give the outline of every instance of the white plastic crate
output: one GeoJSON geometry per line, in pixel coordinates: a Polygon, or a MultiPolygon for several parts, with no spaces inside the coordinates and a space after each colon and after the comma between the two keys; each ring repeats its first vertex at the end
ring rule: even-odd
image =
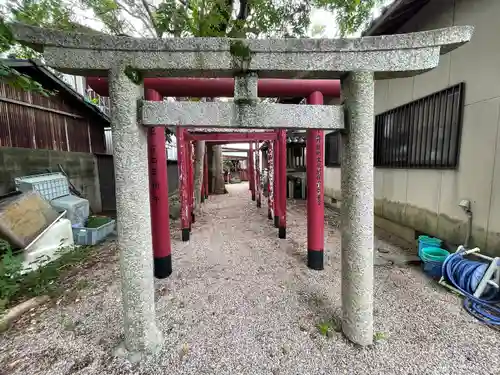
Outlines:
{"type": "Polygon", "coordinates": [[[85,199],[72,195],[65,195],[65,196],[54,199],[50,201],[51,206],[59,212],[67,211],[66,217],[70,220],[72,224],[76,224],[83,225],[86,221],[89,215],[89,201],[85,199]]]}
{"type": "Polygon", "coordinates": [[[57,172],[55,173],[50,173],[19,177],[14,179],[16,187],[16,190],[24,192],[36,191],[46,200],[50,201],[56,198],[62,197],[70,194],[68,179],[61,173],[57,172]]]}
{"type": "Polygon", "coordinates": [[[78,245],[94,245],[103,241],[115,230],[116,222],[115,220],[110,220],[110,221],[97,228],[73,227],[72,229],[73,231],[74,243],[78,245]]]}

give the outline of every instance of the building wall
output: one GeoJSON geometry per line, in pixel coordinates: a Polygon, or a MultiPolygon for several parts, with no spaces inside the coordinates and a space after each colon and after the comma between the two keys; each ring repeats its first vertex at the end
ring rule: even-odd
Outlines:
{"type": "Polygon", "coordinates": [[[86,152],[105,152],[104,132],[103,127],[106,123],[102,118],[94,114],[85,107],[74,105],[75,100],[72,101],[61,93],[46,97],[38,94],[15,88],[5,83],[0,83],[0,147],[19,147],[37,149],[49,149],[63,151],[86,152]]]}
{"type": "MultiPolygon", "coordinates": [[[[95,156],[97,161],[99,178],[100,192],[102,203],[102,210],[107,212],[116,210],[116,201],[115,180],[113,154],[96,154],[95,156]]],[[[167,169],[168,191],[169,195],[178,194],[179,179],[178,174],[178,166],[177,161],[167,160],[167,169]]]]}
{"type": "Polygon", "coordinates": [[[37,150],[25,148],[14,148],[0,147],[0,194],[4,194],[15,190],[14,178],[27,175],[52,172],[59,172],[58,164],[61,164],[75,188],[81,192],[86,199],[88,199],[91,207],[94,212],[101,212],[101,197],[97,164],[96,158],[93,154],[77,152],[69,152],[50,150],[37,150]]]}
{"type": "MultiPolygon", "coordinates": [[[[473,243],[491,253],[500,254],[500,136],[499,131],[500,103],[500,49],[496,48],[500,27],[498,16],[500,12],[500,0],[433,0],[411,19],[400,31],[405,32],[433,29],[455,25],[475,25],[475,31],[471,42],[442,57],[438,69],[412,78],[377,81],[375,93],[375,110],[377,114],[464,81],[466,85],[464,115],[461,142],[459,166],[456,170],[438,170],[376,169],[374,178],[376,199],[375,210],[377,215],[419,231],[438,236],[455,244],[462,243],[465,236],[465,215],[457,205],[462,198],[471,200],[473,215],[473,243]]],[[[340,168],[325,168],[325,193],[332,197],[340,198],[340,168]]]]}

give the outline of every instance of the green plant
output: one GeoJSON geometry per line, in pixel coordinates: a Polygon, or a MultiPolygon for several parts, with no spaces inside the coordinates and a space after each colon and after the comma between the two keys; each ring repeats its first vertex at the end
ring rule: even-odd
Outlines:
{"type": "Polygon", "coordinates": [[[321,322],[323,323],[318,323],[317,326],[316,326],[320,334],[324,336],[328,336],[328,335],[330,331],[330,326],[329,322],[321,322]]]}
{"type": "MultiPolygon", "coordinates": [[[[95,247],[86,246],[73,249],[61,248],[58,251],[59,258],[49,262],[46,258],[41,258],[36,261],[38,267],[32,267],[32,271],[22,274],[22,263],[21,259],[13,254],[10,248],[6,251],[0,262],[0,310],[9,307],[15,303],[25,299],[42,295],[46,295],[55,296],[61,294],[64,290],[62,283],[64,276],[71,270],[79,267],[95,253],[95,247]]],[[[75,284],[75,289],[83,289],[90,285],[86,279],[75,284]]]]}
{"type": "Polygon", "coordinates": [[[97,228],[101,226],[110,222],[112,220],[108,217],[102,216],[90,216],[87,221],[86,226],[86,228],[97,228]]]}
{"type": "Polygon", "coordinates": [[[10,300],[20,291],[20,281],[22,266],[22,261],[14,255],[11,248],[9,247],[3,256],[0,262],[0,311],[6,308],[10,300]]]}
{"type": "Polygon", "coordinates": [[[376,332],[373,337],[375,342],[383,340],[386,340],[388,336],[387,335],[386,333],[382,332],[376,332]]]}
{"type": "Polygon", "coordinates": [[[329,320],[328,320],[321,322],[316,325],[316,327],[321,335],[328,337],[331,337],[333,334],[333,332],[340,332],[341,330],[341,325],[337,318],[333,317],[329,320]]]}

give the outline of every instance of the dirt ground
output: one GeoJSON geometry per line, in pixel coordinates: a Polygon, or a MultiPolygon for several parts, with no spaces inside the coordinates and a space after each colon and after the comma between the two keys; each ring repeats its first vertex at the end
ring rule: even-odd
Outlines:
{"type": "MultiPolygon", "coordinates": [[[[156,305],[158,325],[164,335],[164,347],[160,353],[134,366],[111,354],[123,339],[118,257],[114,241],[103,244],[98,261],[74,276],[63,297],[31,312],[0,338],[0,374],[270,374],[482,374],[500,374],[498,364],[500,334],[480,323],[462,309],[460,299],[424,276],[418,267],[383,264],[375,267],[375,330],[379,340],[371,348],[357,348],[334,329],[325,337],[316,326],[329,322],[334,327],[340,316],[340,235],[334,214],[328,222],[325,233],[325,271],[311,271],[306,266],[306,228],[304,203],[289,202],[286,240],[278,240],[277,231],[267,217],[266,204],[258,210],[250,198],[247,184],[228,185],[229,195],[209,197],[193,227],[192,238],[188,243],[181,242],[178,222],[172,222],[173,274],[167,280],[156,280],[156,305]]],[[[377,237],[376,246],[391,252],[403,251],[377,237]]]]}

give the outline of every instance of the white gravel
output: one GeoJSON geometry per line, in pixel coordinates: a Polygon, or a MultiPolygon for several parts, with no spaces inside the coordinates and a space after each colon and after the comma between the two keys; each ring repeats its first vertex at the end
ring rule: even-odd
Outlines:
{"type": "Polygon", "coordinates": [[[0,337],[0,374],[166,374],[170,375],[207,374],[281,374],[285,375],[348,374],[499,374],[498,360],[500,333],[482,325],[463,311],[460,300],[423,276],[417,267],[375,267],[375,329],[386,337],[371,348],[357,348],[336,332],[332,337],[320,336],[315,324],[340,316],[340,239],[338,230],[331,226],[326,232],[327,263],[324,271],[312,271],[305,266],[306,236],[304,203],[289,207],[287,240],[278,240],[276,230],[267,218],[267,206],[257,209],[246,184],[228,186],[229,196],[211,196],[194,226],[190,243],[181,243],[177,222],[172,225],[174,272],[169,279],[156,282],[158,323],[165,337],[164,349],[160,354],[134,366],[111,356],[112,349],[121,341],[121,305],[117,262],[112,262],[85,275],[94,285],[66,304],[55,305],[41,312],[34,312],[31,323],[13,329],[0,337]]]}

